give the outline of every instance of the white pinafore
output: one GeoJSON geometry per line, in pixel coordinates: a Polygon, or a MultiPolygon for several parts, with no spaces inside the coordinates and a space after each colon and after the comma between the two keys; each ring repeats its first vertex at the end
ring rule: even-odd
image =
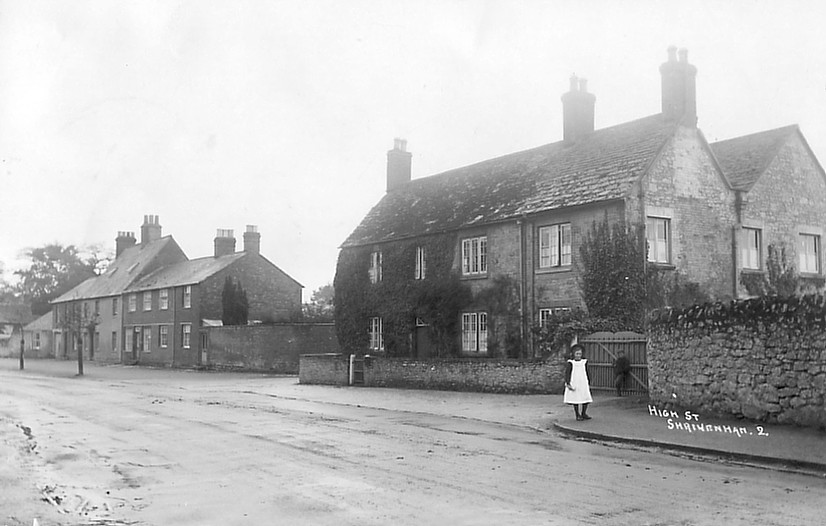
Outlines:
{"type": "Polygon", "coordinates": [[[574,404],[591,403],[593,400],[590,392],[589,383],[586,370],[586,358],[579,360],[568,360],[568,363],[572,364],[572,370],[570,384],[575,390],[570,390],[566,385],[564,393],[564,403],[569,404],[574,404]]]}

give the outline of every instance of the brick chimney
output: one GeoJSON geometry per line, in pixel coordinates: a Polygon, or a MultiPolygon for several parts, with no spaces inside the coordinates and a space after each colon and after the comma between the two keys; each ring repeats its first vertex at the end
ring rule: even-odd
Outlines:
{"type": "Polygon", "coordinates": [[[678,51],[676,47],[672,46],[668,48],[668,60],[660,66],[662,81],[662,114],[670,120],[679,121],[683,126],[696,127],[697,122],[696,101],[696,67],[688,63],[687,50],[683,48],[678,51]]]}
{"type": "Polygon", "coordinates": [[[120,256],[123,251],[133,246],[137,243],[134,232],[119,231],[116,238],[116,258],[120,256]]]}
{"type": "Polygon", "coordinates": [[[259,254],[260,252],[260,234],[256,225],[247,225],[243,236],[244,252],[259,254]]]}
{"type": "Polygon", "coordinates": [[[563,111],[563,138],[565,142],[576,142],[585,136],[594,131],[594,118],[595,96],[587,91],[587,80],[573,75],[570,79],[570,90],[562,95],[563,111]]]}
{"type": "Polygon", "coordinates": [[[411,180],[411,174],[412,154],[406,151],[407,143],[405,139],[396,138],[394,141],[394,149],[387,151],[387,192],[395,191],[402,187],[411,180]]]}
{"type": "Polygon", "coordinates": [[[145,215],[143,224],[141,227],[141,244],[144,245],[150,242],[155,241],[161,238],[162,228],[159,223],[159,219],[157,215],[145,215]]]}
{"type": "Polygon", "coordinates": [[[214,241],[214,256],[217,257],[234,254],[236,242],[233,230],[229,229],[218,229],[214,241]]]}

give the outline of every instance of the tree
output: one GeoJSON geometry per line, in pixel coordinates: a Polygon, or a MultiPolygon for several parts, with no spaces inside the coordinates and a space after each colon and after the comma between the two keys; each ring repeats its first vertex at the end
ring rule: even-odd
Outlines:
{"type": "Polygon", "coordinates": [[[631,328],[637,328],[641,326],[645,313],[646,289],[646,266],[647,246],[642,228],[631,229],[622,223],[609,224],[607,217],[601,222],[594,222],[590,231],[580,248],[582,270],[580,283],[584,301],[590,315],[597,318],[622,320],[631,328]]]}
{"type": "Polygon", "coordinates": [[[766,261],[766,273],[741,273],[741,281],[750,295],[759,296],[774,296],[787,297],[795,295],[799,288],[801,280],[793,262],[788,258],[785,244],[781,243],[777,245],[773,244],[768,245],[768,255],[766,261]]]}
{"type": "Polygon", "coordinates": [[[79,301],[65,304],[58,306],[58,326],[73,338],[77,345],[78,375],[82,376],[84,374],[83,365],[83,338],[88,336],[90,348],[90,355],[94,356],[95,334],[96,328],[99,323],[99,315],[89,308],[89,303],[79,301]]]}
{"type": "Polygon", "coordinates": [[[332,284],[328,284],[320,287],[312,293],[310,302],[302,304],[303,318],[306,320],[324,322],[332,322],[334,318],[335,312],[334,303],[335,291],[332,284]]]}
{"type": "Polygon", "coordinates": [[[18,287],[8,281],[5,277],[5,265],[0,261],[0,303],[19,303],[21,299],[18,287]]]}
{"type": "Polygon", "coordinates": [[[224,285],[222,292],[222,321],[224,325],[246,325],[248,321],[249,305],[246,293],[239,282],[235,281],[231,276],[227,276],[224,285]]]}
{"type": "Polygon", "coordinates": [[[56,242],[42,247],[27,249],[24,253],[32,262],[28,269],[15,271],[20,280],[20,291],[25,302],[31,303],[33,315],[38,316],[44,314],[50,310],[49,302],[67,292],[87,279],[96,276],[98,271],[104,268],[102,264],[106,259],[100,257],[100,252],[96,248],[86,249],[91,254],[84,257],[81,251],[73,245],[64,246],[56,242]]]}

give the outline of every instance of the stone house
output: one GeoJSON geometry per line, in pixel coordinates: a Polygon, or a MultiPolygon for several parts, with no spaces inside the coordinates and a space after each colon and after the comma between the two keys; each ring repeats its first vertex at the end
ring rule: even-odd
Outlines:
{"type": "Polygon", "coordinates": [[[10,303],[0,303],[0,357],[15,357],[19,356],[21,339],[24,339],[24,326],[32,321],[33,317],[30,307],[24,304],[10,303]]]}
{"type": "Polygon", "coordinates": [[[77,356],[77,330],[88,331],[89,321],[93,321],[94,332],[83,337],[83,352],[87,359],[105,362],[146,363],[169,365],[195,365],[200,358],[196,351],[200,328],[211,319],[221,319],[221,292],[226,275],[240,282],[250,298],[250,320],[257,316],[277,319],[300,308],[301,285],[259,254],[260,236],[255,227],[249,227],[245,237],[245,252],[236,253],[231,230],[219,230],[213,257],[190,260],[171,236],[164,236],[157,216],[144,216],[139,244],[132,232],[119,232],[116,241],[116,258],[102,275],[90,279],[53,301],[52,319],[56,359],[77,356]]]}
{"type": "Polygon", "coordinates": [[[235,252],[236,241],[232,230],[219,229],[215,238],[213,256],[184,261],[160,268],[136,281],[124,291],[124,360],[132,363],[190,366],[206,363],[207,333],[202,327],[220,325],[222,316],[222,292],[228,276],[246,292],[249,304],[249,319],[259,321],[287,321],[300,311],[302,285],[260,254],[260,235],[255,226],[248,226],[244,236],[244,251],[235,252]]]}
{"type": "Polygon", "coordinates": [[[54,358],[53,347],[52,314],[50,311],[23,327],[25,356],[39,358],[54,358]]]}
{"type": "Polygon", "coordinates": [[[522,356],[534,356],[529,329],[557,310],[584,307],[579,285],[579,249],[594,221],[605,219],[645,227],[649,263],[698,284],[715,301],[746,296],[741,274],[764,273],[767,245],[785,240],[791,258],[797,258],[802,275],[816,285],[823,276],[821,242],[826,216],[826,175],[796,125],[711,144],[697,127],[696,68],[688,62],[686,50],[668,49],[668,60],[661,65],[662,112],[599,130],[594,129],[595,96],[588,92],[585,81],[572,76],[569,91],[563,95],[563,140],[423,178],[411,180],[411,155],[400,138],[388,153],[387,192],[342,244],[336,276],[336,299],[340,344],[345,351],[424,357],[430,355],[434,333],[418,315],[414,297],[408,296],[405,311],[382,299],[386,293],[399,294],[439,274],[453,273],[472,290],[448,334],[463,356],[505,356],[511,353],[503,326],[519,336],[522,356]],[[496,313],[480,296],[508,282],[515,300],[496,313]]]}

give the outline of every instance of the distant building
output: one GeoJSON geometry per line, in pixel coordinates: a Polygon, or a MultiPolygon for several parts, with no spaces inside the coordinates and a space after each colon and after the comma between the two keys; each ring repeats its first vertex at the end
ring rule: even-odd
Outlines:
{"type": "Polygon", "coordinates": [[[34,319],[30,307],[22,304],[0,303],[0,357],[15,357],[19,356],[20,350],[20,343],[23,336],[23,327],[34,319]]]}
{"type": "Polygon", "coordinates": [[[158,216],[144,216],[139,245],[132,232],[119,232],[116,241],[116,258],[103,275],[90,279],[53,301],[52,321],[55,334],[55,356],[62,359],[77,355],[77,319],[94,320],[94,332],[84,329],[83,352],[87,359],[106,362],[143,363],[167,365],[196,365],[200,363],[200,328],[213,319],[221,319],[221,293],[225,279],[228,275],[247,291],[250,303],[250,319],[281,320],[300,310],[301,285],[259,254],[260,236],[255,226],[248,226],[244,237],[245,251],[236,253],[232,230],[220,230],[215,240],[215,251],[212,257],[189,260],[171,236],[163,236],[158,216]]]}
{"type": "Polygon", "coordinates": [[[48,312],[24,327],[25,356],[37,358],[54,358],[53,350],[52,313],[48,312]]]}
{"type": "MultiPolygon", "coordinates": [[[[572,76],[569,91],[563,95],[563,140],[411,181],[411,155],[402,139],[388,152],[386,193],[342,245],[336,277],[361,276],[359,292],[349,291],[339,304],[341,329],[365,335],[363,349],[352,349],[342,341],[343,350],[382,353],[392,344],[393,354],[425,357],[431,351],[427,324],[416,316],[417,305],[411,305],[405,318],[396,304],[390,322],[374,289],[403,290],[405,285],[455,272],[477,298],[501,277],[513,282],[519,296],[509,315],[517,316],[525,354],[534,354],[529,329],[558,310],[584,307],[580,286],[580,248],[594,220],[645,226],[649,263],[700,285],[713,299],[724,300],[748,295],[744,283],[750,275],[765,275],[768,245],[784,245],[804,281],[814,289],[823,285],[822,241],[826,224],[826,174],[796,125],[709,144],[697,126],[695,87],[696,68],[688,62],[686,50],[669,49],[667,61],[661,65],[662,112],[599,130],[594,129],[595,96],[587,91],[585,81],[572,76]]],[[[464,356],[492,356],[497,333],[501,350],[502,320],[482,301],[468,302],[456,323],[455,343],[464,356]]]]}

